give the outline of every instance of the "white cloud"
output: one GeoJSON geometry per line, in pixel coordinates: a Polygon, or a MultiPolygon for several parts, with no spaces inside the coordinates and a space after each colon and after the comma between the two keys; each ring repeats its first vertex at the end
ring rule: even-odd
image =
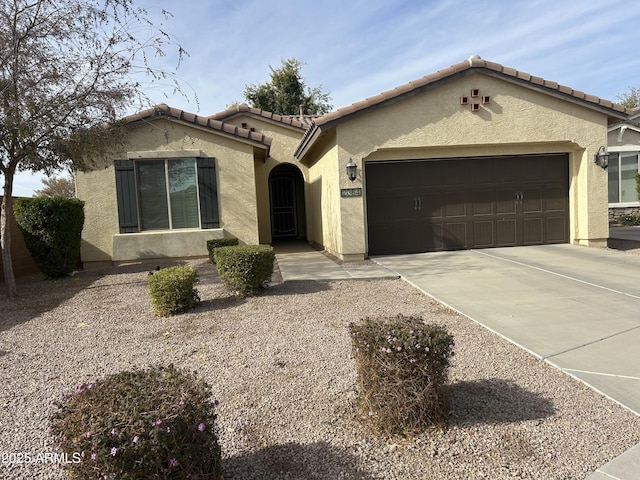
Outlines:
{"type": "MultiPolygon", "coordinates": [[[[139,0],[135,3],[147,7],[154,16],[164,7],[174,14],[164,25],[190,53],[177,73],[184,79],[186,95],[193,87],[199,99],[199,106],[167,91],[168,97],[157,91],[150,92],[154,102],[164,102],[181,109],[207,115],[223,110],[233,101],[243,101],[244,85],[269,81],[269,65],[279,67],[281,59],[295,57],[305,63],[302,73],[308,85],[330,91],[336,108],[353,103],[464,60],[472,54],[608,99],[640,83],[640,58],[635,51],[640,39],[640,2],[613,0],[606,2],[586,2],[582,0],[548,0],[526,1],[496,0],[432,0],[425,2],[410,0],[388,2],[372,0],[326,0],[315,2],[295,0],[184,0],[177,2],[166,0],[139,0]]],[[[170,55],[160,61],[164,69],[173,70],[178,58],[170,55]]]]}

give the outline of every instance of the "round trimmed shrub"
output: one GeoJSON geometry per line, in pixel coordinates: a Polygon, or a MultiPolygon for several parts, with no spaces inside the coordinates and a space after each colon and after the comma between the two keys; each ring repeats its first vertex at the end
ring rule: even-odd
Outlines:
{"type": "Polygon", "coordinates": [[[198,280],[197,270],[193,267],[187,266],[173,266],[156,271],[149,275],[148,282],[152,304],[157,315],[162,316],[168,316],[189,311],[197,305],[200,300],[197,291],[194,287],[198,280]]]}
{"type": "Polygon", "coordinates": [[[193,374],[179,370],[171,365],[118,373],[97,381],[79,385],[61,400],[52,402],[55,410],[51,417],[51,432],[61,451],[69,454],[80,453],[81,462],[63,464],[70,478],[79,479],[110,479],[129,480],[162,479],[219,479],[221,475],[221,449],[218,443],[215,408],[217,401],[211,402],[211,388],[193,374]]]}
{"type": "Polygon", "coordinates": [[[34,260],[42,272],[50,278],[61,278],[66,276],[77,269],[80,258],[81,235],[84,223],[84,202],[79,200],[60,197],[38,197],[34,198],[21,198],[16,200],[14,204],[14,210],[16,221],[22,233],[26,245],[34,260]]]}
{"type": "Polygon", "coordinates": [[[224,285],[241,297],[257,294],[271,277],[274,269],[275,254],[272,247],[268,245],[240,245],[236,246],[217,247],[214,251],[215,262],[219,276],[224,285]]]}
{"type": "Polygon", "coordinates": [[[223,238],[219,239],[214,239],[206,241],[206,244],[210,261],[215,264],[215,251],[217,248],[229,246],[237,246],[239,242],[237,238],[223,238]]]}
{"type": "Polygon", "coordinates": [[[447,397],[444,387],[448,379],[448,370],[454,351],[454,340],[444,327],[436,324],[428,324],[420,317],[407,317],[400,315],[394,317],[366,318],[359,324],[350,323],[349,327],[357,369],[358,406],[362,414],[376,430],[386,434],[403,434],[420,432],[429,426],[443,423],[449,410],[447,397]]]}

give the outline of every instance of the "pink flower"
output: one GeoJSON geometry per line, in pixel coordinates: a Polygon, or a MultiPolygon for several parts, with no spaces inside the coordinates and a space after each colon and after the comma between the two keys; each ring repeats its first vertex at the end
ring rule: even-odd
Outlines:
{"type": "Polygon", "coordinates": [[[206,425],[204,423],[200,423],[198,426],[198,430],[202,432],[206,429],[206,425]]]}
{"type": "Polygon", "coordinates": [[[111,456],[116,456],[117,450],[117,448],[116,447],[112,447],[111,451],[110,452],[111,456]]]}

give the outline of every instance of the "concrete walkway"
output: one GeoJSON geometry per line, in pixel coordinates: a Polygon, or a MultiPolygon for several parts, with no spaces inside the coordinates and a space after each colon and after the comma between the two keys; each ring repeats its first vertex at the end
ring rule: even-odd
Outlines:
{"type": "Polygon", "coordinates": [[[335,280],[358,279],[391,278],[399,278],[398,274],[373,261],[353,262],[341,264],[322,252],[314,249],[305,242],[289,242],[273,245],[280,271],[284,281],[307,280],[335,280]]]}
{"type": "MultiPolygon", "coordinates": [[[[283,280],[333,280],[352,278],[396,278],[400,276],[422,291],[546,361],[640,415],[640,256],[608,250],[566,245],[552,245],[374,257],[377,266],[369,262],[339,265],[323,254],[299,243],[291,252],[275,249],[283,280]]],[[[587,480],[637,480],[640,476],[640,444],[591,474],[587,480]]],[[[631,241],[640,240],[640,228],[633,227],[631,241]]]]}

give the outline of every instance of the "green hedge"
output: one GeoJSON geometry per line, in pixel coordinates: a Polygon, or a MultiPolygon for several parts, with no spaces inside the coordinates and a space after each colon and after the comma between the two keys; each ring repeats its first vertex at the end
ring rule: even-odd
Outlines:
{"type": "Polygon", "coordinates": [[[81,235],[84,222],[84,202],[79,200],[60,197],[38,197],[36,198],[21,198],[16,200],[14,204],[15,217],[31,255],[42,272],[50,278],[62,278],[77,269],[80,258],[81,235]]]}
{"type": "Polygon", "coordinates": [[[230,289],[240,296],[256,294],[271,277],[273,273],[275,255],[271,246],[267,245],[242,245],[216,248],[214,252],[215,261],[221,281],[230,289]]]}
{"type": "Polygon", "coordinates": [[[215,263],[215,249],[222,247],[230,246],[234,246],[238,245],[238,238],[222,238],[209,240],[206,243],[209,257],[212,263],[215,263]]]}
{"type": "Polygon", "coordinates": [[[194,285],[198,280],[198,275],[195,268],[187,266],[175,266],[162,269],[149,275],[148,282],[152,303],[156,314],[160,316],[168,316],[185,312],[193,308],[200,300],[194,285]]]}
{"type": "Polygon", "coordinates": [[[640,225],[640,215],[626,214],[627,215],[622,215],[620,216],[616,219],[619,224],[627,226],[636,226],[640,225]]]}

